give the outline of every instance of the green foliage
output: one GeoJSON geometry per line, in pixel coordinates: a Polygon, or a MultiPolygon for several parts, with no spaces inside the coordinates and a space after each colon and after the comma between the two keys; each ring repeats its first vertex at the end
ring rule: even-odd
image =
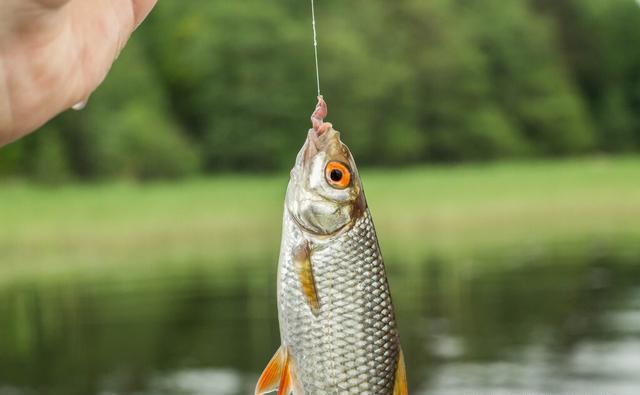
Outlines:
{"type": "Polygon", "coordinates": [[[55,184],[64,181],[68,178],[70,173],[64,143],[59,130],[49,126],[45,126],[41,137],[36,141],[32,141],[32,146],[29,154],[32,159],[29,162],[28,173],[35,179],[46,183],[55,184]]]}
{"type": "Polygon", "coordinates": [[[306,127],[305,116],[314,106],[310,63],[299,54],[309,54],[308,30],[290,16],[284,6],[277,3],[254,2],[250,8],[242,2],[213,2],[206,6],[201,2],[188,2],[183,5],[174,4],[158,8],[156,18],[149,26],[151,49],[172,94],[175,108],[201,146],[202,157],[208,169],[270,169],[288,166],[293,152],[300,143],[306,127]]]}
{"type": "MultiPolygon", "coordinates": [[[[564,156],[598,152],[628,152],[640,150],[640,8],[631,0],[529,0],[466,2],[455,0],[405,0],[393,2],[357,0],[317,5],[321,85],[330,109],[329,119],[341,133],[361,164],[393,165],[417,162],[487,160],[509,157],[564,156]]],[[[94,93],[85,111],[64,114],[48,127],[56,132],[40,132],[27,143],[16,143],[0,152],[0,174],[42,174],[42,162],[59,161],[45,171],[83,178],[126,177],[137,179],[179,177],[201,171],[243,170],[260,171],[289,168],[305,136],[315,101],[315,75],[308,3],[248,1],[242,2],[161,2],[124,51],[105,83],[94,93]]]]}
{"type": "Polygon", "coordinates": [[[637,151],[640,146],[640,49],[640,9],[636,1],[620,0],[601,1],[597,0],[569,0],[560,2],[552,0],[534,0],[538,8],[555,19],[559,38],[562,42],[563,56],[570,69],[592,116],[588,119],[593,122],[597,136],[597,148],[608,152],[637,151]]]}
{"type": "Polygon", "coordinates": [[[0,176],[15,175],[22,173],[23,166],[23,162],[26,157],[24,140],[22,140],[9,145],[3,148],[0,152],[0,176]]]}

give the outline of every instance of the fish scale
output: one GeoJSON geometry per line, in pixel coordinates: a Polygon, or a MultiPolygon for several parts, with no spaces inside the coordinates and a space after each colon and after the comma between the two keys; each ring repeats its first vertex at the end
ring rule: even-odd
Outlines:
{"type": "Polygon", "coordinates": [[[390,394],[393,389],[394,379],[399,351],[399,343],[390,293],[373,223],[368,208],[345,233],[325,240],[315,238],[302,232],[285,208],[279,272],[278,304],[282,345],[288,348],[299,389],[303,394],[390,394]],[[305,300],[293,258],[292,249],[308,240],[312,246],[311,259],[320,307],[315,315],[305,300]]]}

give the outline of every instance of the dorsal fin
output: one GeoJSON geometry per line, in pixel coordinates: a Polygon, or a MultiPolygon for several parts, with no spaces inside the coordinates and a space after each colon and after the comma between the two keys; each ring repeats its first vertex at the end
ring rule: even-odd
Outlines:
{"type": "Polygon", "coordinates": [[[300,280],[302,292],[303,292],[306,301],[314,315],[318,314],[320,307],[320,303],[317,292],[311,259],[311,249],[308,241],[304,241],[293,249],[293,261],[300,280]]]}

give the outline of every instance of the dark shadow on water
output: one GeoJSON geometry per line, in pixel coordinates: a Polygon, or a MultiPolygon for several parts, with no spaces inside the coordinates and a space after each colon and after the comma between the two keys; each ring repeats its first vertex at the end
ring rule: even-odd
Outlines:
{"type": "MultiPolygon", "coordinates": [[[[640,393],[640,303],[640,258],[602,249],[585,248],[579,253],[547,253],[478,258],[464,262],[451,262],[435,256],[426,258],[422,265],[396,264],[388,268],[413,392],[434,394],[543,392],[556,394],[583,393],[640,393]]],[[[0,289],[0,395],[151,394],[250,394],[256,377],[279,344],[275,297],[275,267],[217,271],[214,263],[207,268],[189,269],[162,274],[132,274],[126,281],[107,279],[21,282],[0,289]]]]}

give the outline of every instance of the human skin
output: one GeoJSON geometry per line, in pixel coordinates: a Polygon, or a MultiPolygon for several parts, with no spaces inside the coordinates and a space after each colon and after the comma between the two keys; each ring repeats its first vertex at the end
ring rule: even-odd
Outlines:
{"type": "Polygon", "coordinates": [[[0,0],[0,147],[36,129],[59,113],[86,100],[104,79],[111,66],[132,33],[152,9],[157,0],[0,0]]]}

